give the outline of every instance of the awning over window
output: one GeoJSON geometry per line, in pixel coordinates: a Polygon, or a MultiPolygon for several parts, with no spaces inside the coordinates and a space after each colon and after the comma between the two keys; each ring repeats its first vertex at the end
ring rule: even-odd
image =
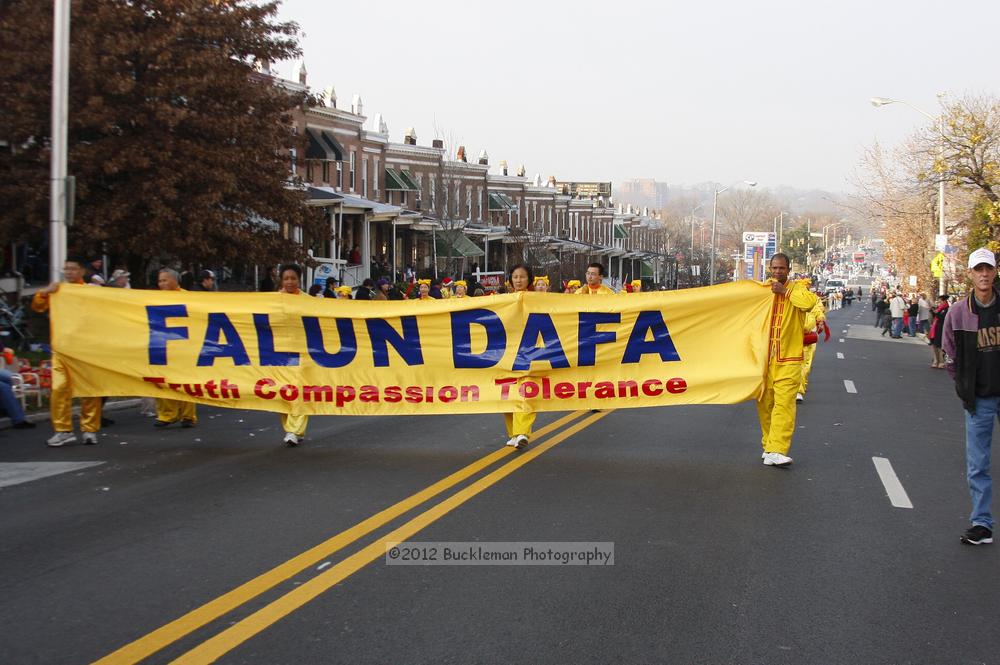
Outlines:
{"type": "Polygon", "coordinates": [[[436,250],[439,257],[460,257],[470,258],[484,256],[485,252],[467,237],[463,234],[452,232],[439,232],[436,236],[436,250]]]}
{"type": "Polygon", "coordinates": [[[540,246],[533,247],[529,246],[527,249],[527,258],[530,265],[535,266],[543,267],[559,263],[559,259],[554,254],[544,247],[540,246]]]}
{"type": "Polygon", "coordinates": [[[332,132],[324,130],[322,133],[322,137],[324,141],[332,150],[337,161],[345,161],[345,151],[335,137],[332,132]]]}
{"type": "Polygon", "coordinates": [[[614,225],[613,230],[613,239],[624,239],[629,238],[629,233],[628,229],[624,226],[620,225],[614,225]]]}
{"type": "Polygon", "coordinates": [[[641,261],[641,276],[645,278],[652,278],[654,275],[654,268],[652,263],[647,261],[641,261]]]}
{"type": "Polygon", "coordinates": [[[509,210],[517,210],[517,207],[511,198],[501,193],[489,193],[488,200],[488,207],[489,211],[500,212],[506,212],[509,210]]]}
{"type": "Polygon", "coordinates": [[[405,185],[394,170],[390,168],[386,168],[384,171],[385,176],[384,180],[385,184],[385,189],[388,191],[404,191],[407,189],[405,185]]]}
{"type": "Polygon", "coordinates": [[[306,159],[311,159],[325,161],[344,161],[343,149],[330,132],[314,128],[307,127],[305,130],[307,140],[306,159]]]}
{"type": "Polygon", "coordinates": [[[416,182],[412,175],[408,170],[400,169],[399,174],[400,179],[406,187],[408,189],[412,191],[419,191],[420,187],[416,182]]]}

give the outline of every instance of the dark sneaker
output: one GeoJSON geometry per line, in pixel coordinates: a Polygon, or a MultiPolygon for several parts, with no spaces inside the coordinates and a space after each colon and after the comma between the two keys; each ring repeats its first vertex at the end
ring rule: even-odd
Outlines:
{"type": "Polygon", "coordinates": [[[170,422],[157,419],[156,421],[155,419],[153,426],[157,428],[161,428],[166,427],[170,424],[172,424],[170,422]]]}
{"type": "Polygon", "coordinates": [[[184,421],[183,419],[181,424],[182,428],[191,428],[195,426],[195,425],[194,421],[186,419],[184,421]]]}
{"type": "Polygon", "coordinates": [[[36,424],[33,422],[24,420],[13,424],[12,427],[14,429],[26,429],[35,428],[36,424]]]}
{"type": "Polygon", "coordinates": [[[992,531],[986,527],[981,525],[973,525],[970,529],[965,532],[961,538],[962,543],[970,545],[990,544],[993,542],[992,531]]]}

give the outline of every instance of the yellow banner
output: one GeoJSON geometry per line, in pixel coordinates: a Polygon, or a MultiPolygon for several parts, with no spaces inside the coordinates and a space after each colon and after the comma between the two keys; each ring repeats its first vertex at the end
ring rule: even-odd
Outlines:
{"type": "Polygon", "coordinates": [[[64,284],[51,300],[53,349],[66,365],[75,396],[144,396],[177,399],[218,406],[307,414],[383,415],[599,409],[738,402],[758,396],[767,365],[767,322],[773,297],[769,288],[746,281],[698,289],[589,297],[534,292],[487,297],[421,301],[357,301],[320,299],[276,293],[214,293],[129,290],[64,284]]]}

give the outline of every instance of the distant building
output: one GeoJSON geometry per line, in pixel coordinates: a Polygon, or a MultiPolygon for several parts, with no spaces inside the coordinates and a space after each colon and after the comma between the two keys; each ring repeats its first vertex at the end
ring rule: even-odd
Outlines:
{"type": "Polygon", "coordinates": [[[669,184],[662,182],[658,182],[653,179],[634,179],[621,183],[616,197],[618,201],[640,207],[647,207],[657,209],[665,208],[669,198],[669,184]]]}
{"type": "Polygon", "coordinates": [[[599,197],[607,198],[611,196],[612,192],[612,182],[562,182],[556,181],[556,188],[561,192],[574,198],[591,198],[595,199],[599,197]]]}

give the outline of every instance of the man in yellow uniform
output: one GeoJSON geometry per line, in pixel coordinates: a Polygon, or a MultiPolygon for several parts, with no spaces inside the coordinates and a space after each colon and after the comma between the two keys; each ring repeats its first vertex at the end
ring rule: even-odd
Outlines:
{"type": "MultiPolygon", "coordinates": [[[[49,447],[57,447],[76,442],[72,418],[72,395],[71,378],[57,351],[53,348],[52,359],[52,387],[50,401],[51,420],[55,434],[46,441],[49,447]]],[[[100,397],[81,398],[80,428],[84,445],[93,445],[98,443],[97,433],[101,424],[102,402],[100,397]]],[[[84,284],[85,262],[82,258],[71,257],[65,260],[63,272],[64,282],[74,284],[84,284]]],[[[44,313],[49,309],[49,296],[59,290],[60,282],[55,282],[36,292],[30,305],[35,312],[44,313]]]]}
{"type": "Polygon", "coordinates": [[[599,294],[613,294],[616,292],[603,284],[603,279],[605,275],[605,269],[603,264],[597,262],[589,264],[586,273],[586,284],[577,290],[576,294],[596,295],[599,294]]]}
{"type": "Polygon", "coordinates": [[[770,260],[771,278],[763,283],[774,293],[769,328],[769,360],[763,393],[758,400],[757,409],[762,432],[763,462],[766,466],[787,467],[794,461],[788,456],[795,425],[796,402],[795,397],[801,381],[803,354],[803,340],[806,313],[814,308],[819,298],[807,288],[807,280],[789,280],[789,257],[782,253],[777,253],[770,260]]]}
{"type": "MultiPolygon", "coordinates": [[[[796,397],[796,402],[801,404],[804,400],[804,396],[807,391],[809,376],[816,348],[818,343],[804,345],[804,357],[801,369],[801,381],[796,397]]],[[[804,327],[806,332],[818,333],[822,331],[825,325],[825,310],[821,300],[817,297],[817,304],[805,314],[804,327]]]]}
{"type": "MultiPolygon", "coordinates": [[[[153,427],[163,428],[180,420],[182,427],[188,428],[193,427],[197,423],[196,406],[195,402],[156,398],[156,419],[153,427]]],[[[183,291],[180,286],[178,273],[172,269],[164,268],[158,272],[158,286],[160,290],[175,291],[183,291]]]]}

